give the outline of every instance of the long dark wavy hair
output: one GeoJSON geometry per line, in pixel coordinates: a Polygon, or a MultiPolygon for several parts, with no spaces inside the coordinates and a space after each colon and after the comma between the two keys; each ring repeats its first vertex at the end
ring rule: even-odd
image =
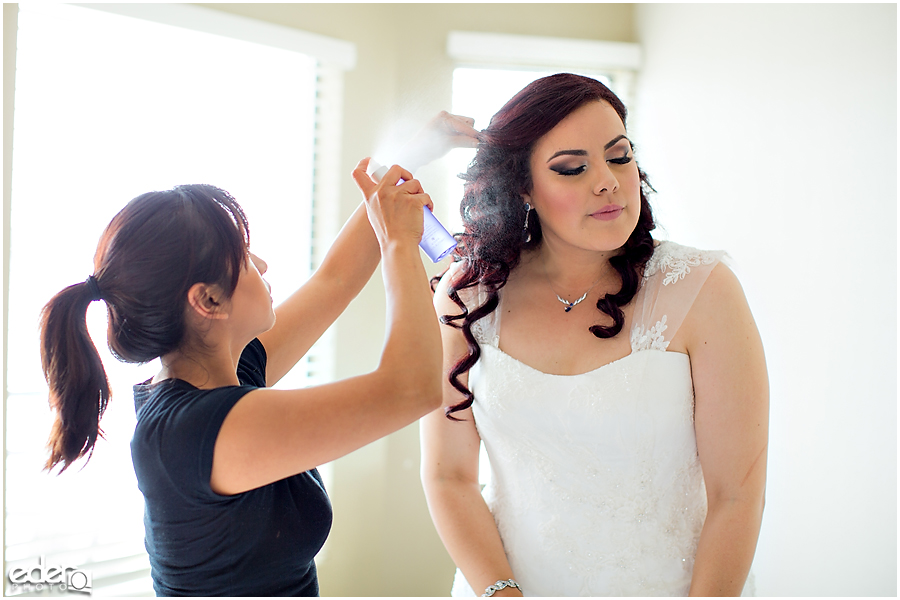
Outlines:
{"type": "MultiPolygon", "coordinates": [[[[520,261],[522,251],[539,247],[542,239],[540,219],[534,210],[530,214],[527,232],[523,232],[525,217],[523,194],[530,194],[532,187],[530,160],[535,143],[572,112],[589,102],[604,101],[613,106],[625,125],[627,111],[620,99],[604,85],[595,79],[567,73],[561,73],[538,79],[521,90],[498,111],[482,134],[475,156],[463,178],[465,183],[460,209],[465,231],[457,235],[458,245],[454,253],[454,261],[462,263],[459,272],[448,288],[448,295],[462,310],[462,314],[441,316],[442,323],[461,329],[468,346],[468,355],[460,360],[449,372],[450,384],[465,396],[465,400],[445,410],[449,419],[458,420],[451,414],[471,407],[474,394],[458,379],[480,359],[480,349],[472,333],[472,325],[491,314],[499,304],[499,293],[520,261]],[[458,295],[460,291],[480,284],[488,297],[484,303],[470,312],[458,295]]],[[[650,233],[656,226],[647,197],[653,190],[645,173],[639,169],[641,209],[637,225],[618,255],[609,260],[622,280],[621,290],[614,294],[607,294],[597,302],[597,308],[614,320],[610,326],[592,325],[589,330],[598,338],[612,338],[620,332],[624,324],[623,306],[627,305],[637,293],[643,268],[653,253],[653,240],[650,233]]],[[[439,275],[432,280],[433,289],[439,279],[439,275]]]]}
{"type": "Polygon", "coordinates": [[[146,193],[130,201],[112,220],[103,233],[95,253],[93,280],[68,286],[53,297],[42,310],[40,324],[42,368],[49,387],[49,403],[55,414],[48,445],[50,455],[45,467],[48,471],[61,464],[60,473],[84,455],[89,460],[98,437],[104,436],[99,423],[112,393],[99,355],[89,335],[86,323],[86,309],[97,296],[106,302],[108,313],[107,343],[112,353],[123,362],[144,363],[183,347],[187,336],[185,317],[188,290],[196,283],[217,284],[230,299],[246,262],[250,235],[247,220],[239,204],[224,190],[203,184],[178,186],[171,190],[146,193]]]}

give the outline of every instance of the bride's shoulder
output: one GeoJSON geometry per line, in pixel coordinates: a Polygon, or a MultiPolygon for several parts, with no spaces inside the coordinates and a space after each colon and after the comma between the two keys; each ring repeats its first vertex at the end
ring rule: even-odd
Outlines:
{"type": "Polygon", "coordinates": [[[710,331],[709,323],[716,323],[720,328],[734,319],[743,319],[748,309],[743,290],[737,277],[727,263],[731,261],[724,251],[703,250],[667,241],[659,242],[645,268],[644,287],[643,292],[645,299],[642,305],[654,312],[644,321],[653,322],[665,314],[673,345],[670,349],[687,352],[694,340],[707,339],[718,334],[710,331]]]}
{"type": "Polygon", "coordinates": [[[725,252],[720,250],[703,250],[669,241],[664,240],[655,242],[654,252],[644,268],[644,278],[650,278],[658,275],[663,277],[663,285],[668,285],[684,279],[693,270],[710,271],[727,256],[725,252]]]}
{"type": "Polygon", "coordinates": [[[724,250],[704,250],[668,241],[656,242],[653,255],[645,267],[644,280],[650,289],[656,290],[657,302],[665,307],[674,302],[678,303],[688,310],[688,325],[697,320],[706,321],[712,318],[730,318],[747,310],[746,299],[739,279],[731,268],[731,259],[724,250]]]}
{"type": "Polygon", "coordinates": [[[723,263],[717,263],[711,270],[698,292],[685,321],[685,329],[689,334],[685,341],[689,348],[698,340],[711,343],[720,338],[730,343],[747,337],[736,333],[754,325],[748,302],[741,283],[733,271],[723,263]]]}

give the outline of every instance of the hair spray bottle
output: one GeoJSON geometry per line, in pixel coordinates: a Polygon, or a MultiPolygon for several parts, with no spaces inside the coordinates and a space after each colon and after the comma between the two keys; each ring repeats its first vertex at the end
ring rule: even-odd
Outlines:
{"type": "MultiPolygon", "coordinates": [[[[427,207],[424,207],[424,229],[423,236],[419,244],[420,248],[426,253],[433,262],[437,263],[448,255],[457,245],[456,241],[427,207]]],[[[370,159],[367,172],[375,181],[380,181],[387,172],[388,168],[370,159]]]]}

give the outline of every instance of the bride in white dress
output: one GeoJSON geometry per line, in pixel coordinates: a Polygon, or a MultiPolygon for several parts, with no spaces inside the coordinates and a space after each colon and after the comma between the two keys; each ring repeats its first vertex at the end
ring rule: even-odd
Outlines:
{"type": "MultiPolygon", "coordinates": [[[[753,592],[748,576],[759,532],[764,501],[768,420],[768,385],[761,341],[737,279],[721,261],[724,255],[651,239],[653,219],[644,191],[650,188],[635,162],[625,128],[625,107],[608,89],[592,79],[562,73],[536,81],[518,94],[491,120],[469,171],[462,208],[466,229],[456,262],[436,287],[435,305],[444,322],[445,407],[422,420],[422,477],[431,513],[441,538],[458,567],[452,595],[600,596],[605,595],[736,595],[753,592]],[[491,482],[482,492],[478,480],[479,444],[483,440],[491,463],[491,482]]],[[[699,135],[684,147],[701,158],[705,149],[699,135]]]]}

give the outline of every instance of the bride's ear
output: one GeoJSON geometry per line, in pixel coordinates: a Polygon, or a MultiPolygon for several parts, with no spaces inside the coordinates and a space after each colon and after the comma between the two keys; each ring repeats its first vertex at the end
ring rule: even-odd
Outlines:
{"type": "Polygon", "coordinates": [[[193,312],[198,316],[204,319],[228,319],[228,314],[225,310],[225,303],[223,290],[217,285],[202,283],[196,283],[189,290],[187,296],[188,305],[193,312]]]}

